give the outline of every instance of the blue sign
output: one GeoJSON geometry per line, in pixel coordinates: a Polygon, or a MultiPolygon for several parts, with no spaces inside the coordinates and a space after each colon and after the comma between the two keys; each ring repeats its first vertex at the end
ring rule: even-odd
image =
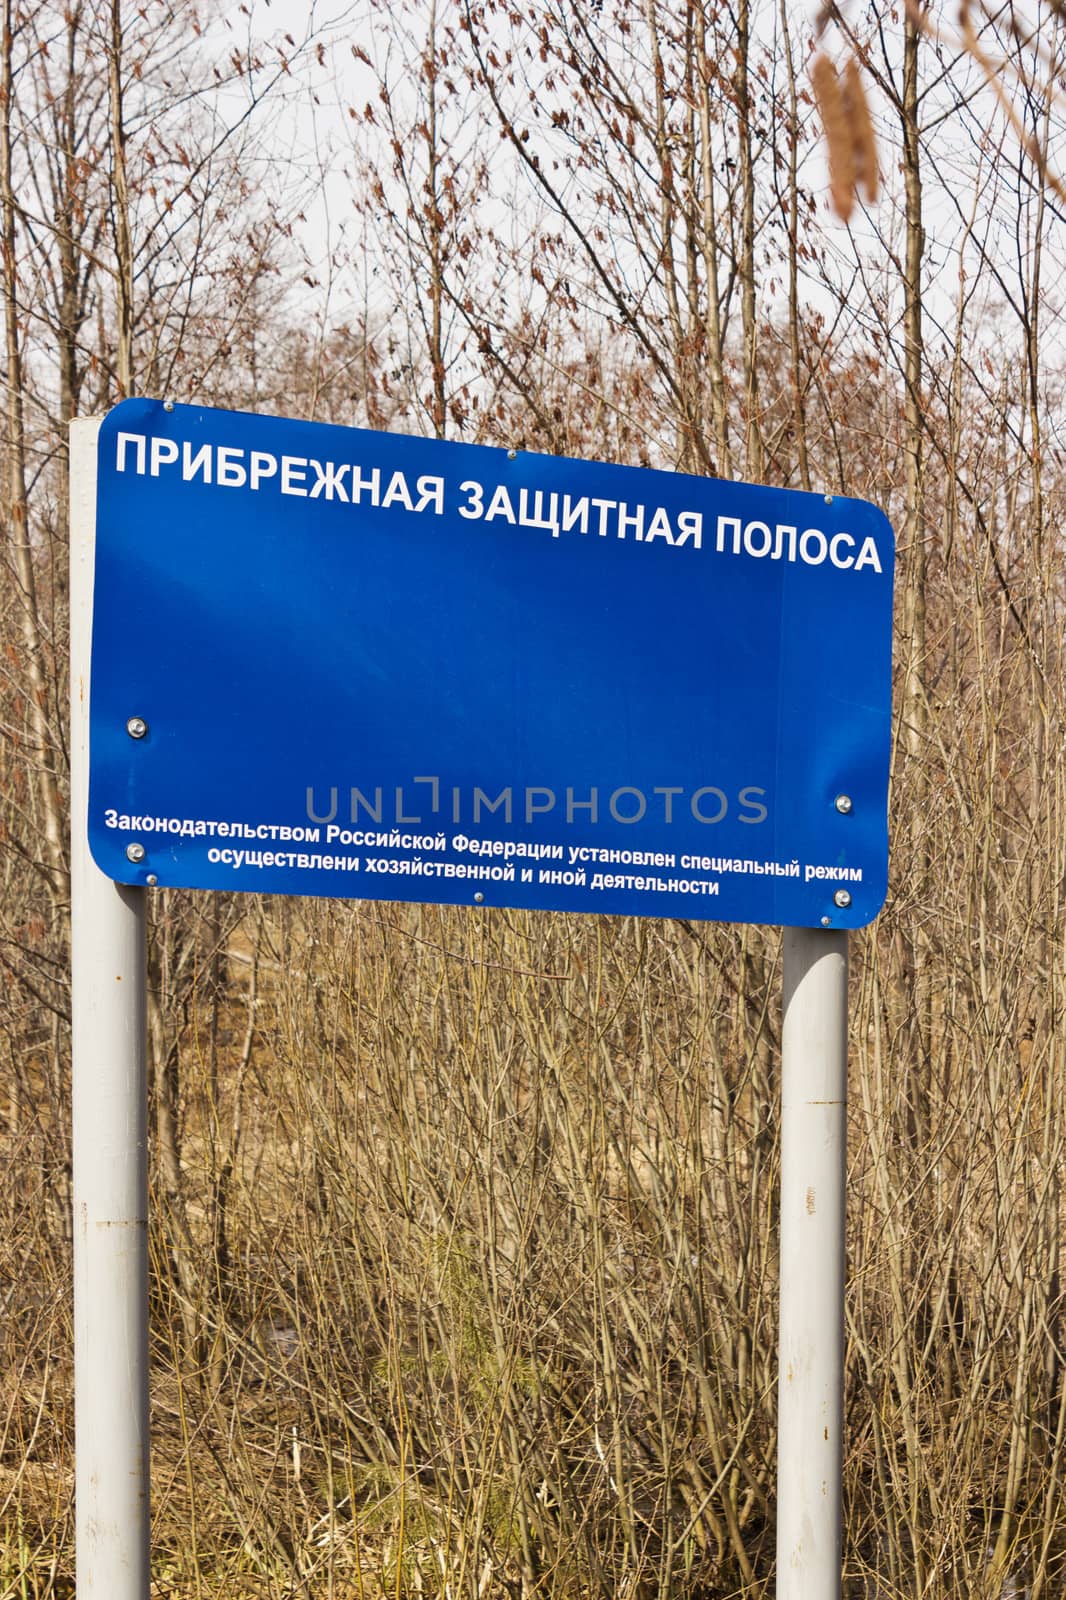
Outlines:
{"type": "Polygon", "coordinates": [[[90,847],[101,870],[123,883],[834,927],[859,927],[877,915],[886,891],[893,537],[883,513],[864,501],[140,399],[123,402],[101,424],[91,691],[90,847]]]}

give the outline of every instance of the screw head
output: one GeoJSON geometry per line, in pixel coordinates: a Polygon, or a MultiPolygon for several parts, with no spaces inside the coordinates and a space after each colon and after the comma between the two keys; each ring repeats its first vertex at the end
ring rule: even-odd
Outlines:
{"type": "Polygon", "coordinates": [[[480,904],[484,902],[484,894],[478,890],[474,895],[474,902],[480,904]]]}
{"type": "Polygon", "coordinates": [[[144,845],[135,841],[129,844],[126,848],[126,856],[131,863],[140,863],[145,859],[146,853],[144,845]]]}
{"type": "Polygon", "coordinates": [[[833,496],[830,494],[826,494],[824,497],[824,503],[830,506],[833,502],[833,496]]]}
{"type": "Polygon", "coordinates": [[[513,448],[510,448],[507,453],[509,461],[516,459],[517,454],[517,450],[513,448]]]}
{"type": "Polygon", "coordinates": [[[174,408],[174,402],[171,400],[165,400],[163,407],[165,412],[172,412],[174,408]]]}
{"type": "Polygon", "coordinates": [[[853,808],[853,803],[851,797],[845,794],[839,794],[835,800],[835,806],[838,812],[844,815],[850,814],[853,808]]]}
{"type": "Polygon", "coordinates": [[[834,895],[834,902],[839,908],[846,909],[851,905],[852,899],[850,892],[845,889],[838,889],[834,895]]]}
{"type": "Polygon", "coordinates": [[[147,886],[154,887],[158,885],[158,877],[154,874],[148,874],[145,881],[147,886]]]}
{"type": "Polygon", "coordinates": [[[126,723],[126,731],[131,738],[138,740],[145,738],[148,731],[148,724],[141,716],[131,716],[126,723]]]}
{"type": "Polygon", "coordinates": [[[821,927],[827,928],[831,926],[831,919],[827,914],[821,918],[821,927]]]}

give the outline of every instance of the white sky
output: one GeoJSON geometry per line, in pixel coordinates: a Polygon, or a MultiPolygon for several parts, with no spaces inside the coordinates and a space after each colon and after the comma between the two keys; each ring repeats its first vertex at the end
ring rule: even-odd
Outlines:
{"type": "MultiPolygon", "coordinates": [[[[345,238],[350,245],[355,239],[351,181],[343,171],[355,138],[367,138],[346,112],[349,104],[359,111],[378,94],[374,72],[351,55],[353,43],[375,54],[384,41],[369,32],[387,25],[388,12],[361,0],[251,0],[220,25],[230,38],[249,28],[256,37],[290,35],[299,42],[315,31],[328,49],[329,70],[323,71],[310,59],[318,102],[313,101],[301,70],[294,71],[289,97],[268,105],[266,127],[280,173],[299,176],[305,222],[300,225],[301,242],[315,262],[316,273],[326,293],[329,255],[345,238]]],[[[882,125],[882,161],[888,167],[884,196],[871,217],[855,214],[850,232],[827,214],[824,157],[819,147],[808,156],[807,182],[821,194],[828,273],[847,285],[860,261],[868,283],[899,281],[889,254],[899,239],[898,130],[885,104],[875,105],[875,115],[882,125]]],[[[939,323],[950,329],[959,288],[959,244],[965,224],[949,190],[940,191],[927,173],[927,305],[932,333],[939,323]]],[[[938,152],[949,182],[954,169],[967,170],[958,192],[960,206],[967,206],[975,168],[993,153],[979,148],[986,129],[995,127],[998,112],[990,90],[979,90],[969,127],[956,122],[935,133],[929,148],[938,152]]],[[[351,281],[332,284],[333,312],[340,316],[352,287],[351,281]]],[[[1006,271],[1017,271],[1017,241],[1002,240],[1006,271]]],[[[822,310],[830,298],[814,277],[810,291],[811,305],[822,310]]],[[[1046,337],[1058,339],[1058,306],[1048,306],[1046,337]]],[[[992,302],[1004,298],[991,277],[986,287],[992,302]]],[[[867,298],[861,284],[856,284],[856,306],[867,298]]],[[[805,0],[801,10],[810,18],[817,7],[805,0]]]]}

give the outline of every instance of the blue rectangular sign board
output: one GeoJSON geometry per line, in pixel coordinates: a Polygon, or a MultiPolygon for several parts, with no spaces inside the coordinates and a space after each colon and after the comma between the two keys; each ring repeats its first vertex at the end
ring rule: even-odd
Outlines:
{"type": "Polygon", "coordinates": [[[886,895],[893,537],[885,515],[865,501],[136,398],[106,416],[99,437],[91,699],[89,841],[97,865],[117,882],[143,884],[848,928],[871,921],[886,895]]]}

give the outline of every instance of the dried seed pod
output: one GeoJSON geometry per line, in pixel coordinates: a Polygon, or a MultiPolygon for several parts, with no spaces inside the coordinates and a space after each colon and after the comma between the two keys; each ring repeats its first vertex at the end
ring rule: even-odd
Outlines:
{"type": "Polygon", "coordinates": [[[835,65],[825,52],[820,52],[811,66],[811,80],[819,113],[826,139],[831,200],[835,211],[842,220],[847,221],[853,209],[855,182],[854,145],[842,89],[835,65]]]}
{"type": "Polygon", "coordinates": [[[855,186],[861,187],[868,202],[872,204],[878,198],[879,180],[879,167],[875,135],[859,66],[855,58],[850,56],[844,68],[842,91],[843,107],[851,138],[855,186]]]}

